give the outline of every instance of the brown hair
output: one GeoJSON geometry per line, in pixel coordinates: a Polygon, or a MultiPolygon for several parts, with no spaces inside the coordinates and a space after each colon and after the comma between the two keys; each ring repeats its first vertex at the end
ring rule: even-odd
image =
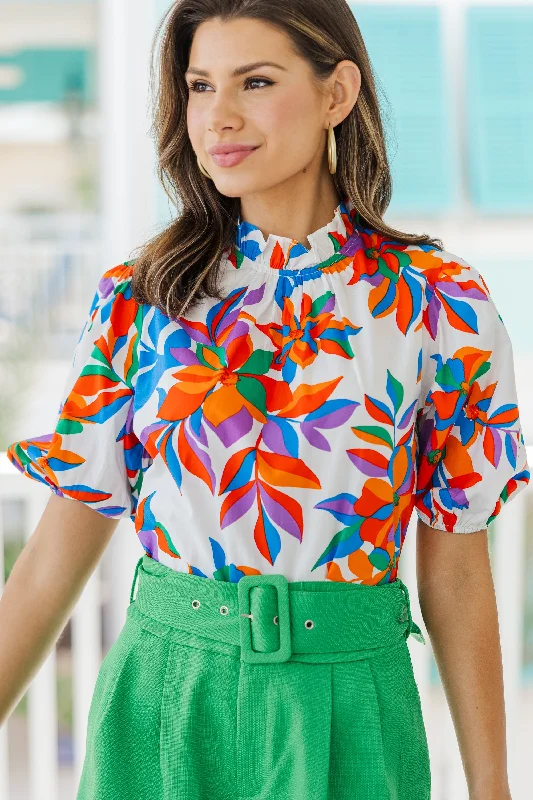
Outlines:
{"type": "Polygon", "coordinates": [[[160,31],[164,25],[161,42],[155,114],[152,129],[155,133],[159,178],[168,196],[176,206],[182,205],[181,213],[165,228],[142,246],[133,271],[132,292],[136,301],[157,306],[169,316],[178,317],[206,296],[224,300],[219,284],[219,264],[224,251],[231,246],[240,210],[240,198],[230,198],[220,193],[213,182],[201,173],[187,130],[186,116],[188,88],[185,78],[194,33],[201,23],[215,17],[227,21],[238,18],[262,20],[281,29],[291,38],[297,52],[308,61],[320,89],[341,60],[348,59],[356,63],[361,73],[361,86],[357,101],[350,113],[335,129],[337,148],[337,172],[331,176],[340,198],[348,197],[355,206],[361,224],[406,245],[426,244],[444,250],[441,240],[402,232],[388,226],[381,218],[391,201],[392,181],[372,66],[357,22],[346,0],[244,0],[177,0],[161,18],[152,46],[151,82],[154,86],[154,53],[160,31]]]}

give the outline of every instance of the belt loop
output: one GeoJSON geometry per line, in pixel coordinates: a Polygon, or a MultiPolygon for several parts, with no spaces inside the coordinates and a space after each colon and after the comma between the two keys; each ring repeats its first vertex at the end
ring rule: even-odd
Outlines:
{"type": "Polygon", "coordinates": [[[408,614],[408,630],[406,638],[411,635],[418,641],[425,645],[426,641],[420,628],[414,621],[412,618],[408,588],[404,582],[399,578],[395,579],[399,582],[400,586],[406,597],[406,602],[408,614]]]}
{"type": "Polygon", "coordinates": [[[138,561],[136,566],[130,594],[130,605],[133,601],[133,598],[135,586],[136,581],[139,568],[143,560],[144,556],[141,556],[141,557],[138,561]]]}

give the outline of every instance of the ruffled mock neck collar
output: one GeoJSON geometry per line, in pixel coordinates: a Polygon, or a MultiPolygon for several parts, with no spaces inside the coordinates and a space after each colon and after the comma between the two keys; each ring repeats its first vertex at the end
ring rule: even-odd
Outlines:
{"type": "Polygon", "coordinates": [[[357,215],[356,208],[349,198],[345,197],[336,208],[332,219],[327,224],[311,233],[308,238],[312,246],[308,250],[303,244],[292,238],[270,233],[266,239],[259,228],[251,223],[243,220],[239,215],[235,230],[234,245],[230,258],[236,270],[251,265],[256,267],[277,270],[298,270],[322,264],[336,254],[354,232],[357,215]]]}

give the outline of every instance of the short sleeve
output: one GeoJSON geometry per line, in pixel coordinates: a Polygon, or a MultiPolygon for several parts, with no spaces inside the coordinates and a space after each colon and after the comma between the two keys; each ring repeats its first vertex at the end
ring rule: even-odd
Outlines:
{"type": "Polygon", "coordinates": [[[73,356],[59,406],[57,422],[53,431],[10,444],[6,454],[15,467],[25,475],[46,485],[57,495],[81,501],[108,518],[134,517],[142,473],[143,448],[133,431],[133,401],[138,367],[137,344],[141,329],[142,309],[133,298],[131,292],[132,267],[126,262],[105,272],[100,279],[73,356]]]}
{"type": "Polygon", "coordinates": [[[503,506],[515,497],[529,483],[530,475],[518,407],[513,354],[510,338],[483,278],[475,268],[455,255],[447,261],[444,253],[442,269],[426,277],[426,306],[423,313],[423,372],[421,397],[416,420],[417,450],[417,475],[415,505],[418,517],[430,527],[457,533],[468,533],[483,529],[499,514],[503,506]]]}

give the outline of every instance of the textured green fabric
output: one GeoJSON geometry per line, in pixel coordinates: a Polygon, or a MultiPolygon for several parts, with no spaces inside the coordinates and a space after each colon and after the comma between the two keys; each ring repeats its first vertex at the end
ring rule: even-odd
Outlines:
{"type": "Polygon", "coordinates": [[[252,586],[258,575],[245,582],[230,583],[177,572],[144,555],[138,562],[138,593],[133,601],[136,573],[125,626],[102,662],[89,713],[86,754],[76,800],[352,800],[429,800],[431,779],[428,747],[419,696],[406,639],[410,632],[422,641],[420,630],[411,617],[407,587],[400,581],[375,586],[317,581],[287,582],[289,617],[284,617],[281,594],[271,583],[252,586]],[[248,641],[250,650],[267,654],[280,648],[280,627],[289,623],[291,653],[278,663],[250,663],[240,645],[248,641]],[[253,618],[241,617],[243,607],[253,618]]]}

